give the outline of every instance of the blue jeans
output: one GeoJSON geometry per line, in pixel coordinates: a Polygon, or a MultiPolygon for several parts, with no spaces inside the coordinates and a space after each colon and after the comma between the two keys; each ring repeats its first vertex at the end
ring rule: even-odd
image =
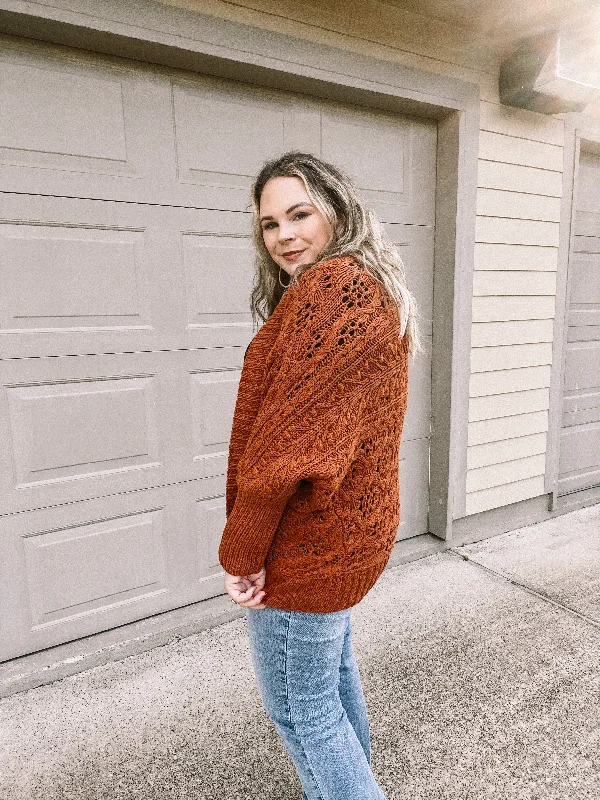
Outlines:
{"type": "Polygon", "coordinates": [[[305,800],[386,800],[376,782],[370,767],[369,725],[359,673],[351,643],[350,609],[329,613],[308,613],[267,607],[263,609],[246,609],[250,646],[257,680],[265,711],[274,724],[296,768],[303,788],[305,800]]]}

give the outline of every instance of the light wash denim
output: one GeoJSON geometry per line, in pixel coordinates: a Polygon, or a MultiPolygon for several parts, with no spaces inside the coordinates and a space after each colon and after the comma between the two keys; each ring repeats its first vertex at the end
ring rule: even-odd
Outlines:
{"type": "Polygon", "coordinates": [[[257,680],[265,711],[274,724],[297,770],[306,800],[386,800],[376,782],[370,767],[369,725],[359,673],[351,643],[350,609],[329,613],[308,613],[267,607],[263,609],[245,609],[252,657],[257,680]]]}

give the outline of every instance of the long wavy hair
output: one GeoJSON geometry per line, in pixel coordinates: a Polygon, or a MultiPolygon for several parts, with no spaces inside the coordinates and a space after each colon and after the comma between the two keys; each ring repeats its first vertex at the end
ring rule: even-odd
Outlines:
{"type": "Polygon", "coordinates": [[[400,323],[400,336],[407,336],[410,351],[413,355],[421,349],[417,321],[417,309],[415,299],[407,287],[403,263],[396,249],[386,235],[377,217],[368,209],[350,178],[336,167],[311,154],[292,151],[264,164],[252,187],[253,222],[252,231],[256,255],[254,284],[251,296],[251,309],[254,322],[265,321],[275,309],[289,285],[295,282],[305,270],[314,264],[300,265],[285,287],[281,286],[279,267],[271,257],[264,243],[259,211],[262,192],[268,180],[278,177],[296,177],[301,180],[312,203],[323,213],[332,230],[331,238],[319,257],[319,262],[334,257],[353,255],[385,289],[398,308],[400,323]]]}

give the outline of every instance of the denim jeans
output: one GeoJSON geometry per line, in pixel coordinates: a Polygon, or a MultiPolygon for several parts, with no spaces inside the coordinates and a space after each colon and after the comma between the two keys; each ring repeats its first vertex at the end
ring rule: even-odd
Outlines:
{"type": "Polygon", "coordinates": [[[265,711],[274,724],[297,770],[306,800],[386,800],[376,782],[370,767],[369,725],[359,673],[351,643],[350,609],[329,613],[308,613],[267,607],[263,609],[247,609],[246,614],[251,652],[257,680],[265,711]]]}

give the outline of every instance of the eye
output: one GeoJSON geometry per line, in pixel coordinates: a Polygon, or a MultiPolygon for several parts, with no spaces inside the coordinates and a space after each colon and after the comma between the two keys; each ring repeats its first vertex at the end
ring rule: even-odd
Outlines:
{"type": "Polygon", "coordinates": [[[294,219],[299,220],[301,220],[309,216],[309,213],[305,211],[300,211],[295,215],[294,219]]]}
{"type": "Polygon", "coordinates": [[[269,230],[274,228],[278,224],[273,221],[272,221],[263,225],[263,230],[269,230]]]}

